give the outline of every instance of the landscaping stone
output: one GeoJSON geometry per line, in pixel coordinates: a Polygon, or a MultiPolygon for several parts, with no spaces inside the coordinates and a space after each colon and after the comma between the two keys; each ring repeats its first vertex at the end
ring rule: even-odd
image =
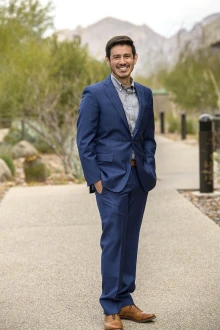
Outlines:
{"type": "Polygon", "coordinates": [[[36,148],[29,142],[24,140],[23,140],[19,142],[12,148],[12,154],[14,159],[24,157],[28,157],[33,156],[38,154],[38,152],[36,148]]]}

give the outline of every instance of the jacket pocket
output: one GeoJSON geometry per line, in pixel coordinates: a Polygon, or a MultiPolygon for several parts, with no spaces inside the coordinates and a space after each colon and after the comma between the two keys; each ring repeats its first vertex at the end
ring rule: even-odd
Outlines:
{"type": "Polygon", "coordinates": [[[96,157],[97,160],[100,161],[112,162],[113,158],[113,154],[111,153],[106,154],[102,153],[104,154],[97,154],[96,157]]]}

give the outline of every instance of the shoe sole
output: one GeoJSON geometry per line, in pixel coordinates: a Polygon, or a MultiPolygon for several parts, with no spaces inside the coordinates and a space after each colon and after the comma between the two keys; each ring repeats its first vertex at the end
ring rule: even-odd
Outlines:
{"type": "Polygon", "coordinates": [[[157,317],[155,316],[146,320],[142,320],[138,321],[131,318],[125,317],[120,316],[121,319],[124,319],[132,321],[138,323],[145,323],[151,321],[157,317]]]}

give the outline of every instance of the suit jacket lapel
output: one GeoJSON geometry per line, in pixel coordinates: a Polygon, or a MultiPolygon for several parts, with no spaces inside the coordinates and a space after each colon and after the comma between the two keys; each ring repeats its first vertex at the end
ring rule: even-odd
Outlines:
{"type": "Polygon", "coordinates": [[[120,116],[122,120],[129,131],[129,127],[125,113],[122,103],[114,86],[112,83],[111,78],[109,75],[105,81],[104,80],[104,85],[105,91],[109,99],[112,103],[114,107],[120,116]]]}
{"type": "Polygon", "coordinates": [[[134,83],[139,103],[139,112],[133,135],[135,135],[137,132],[139,128],[140,124],[141,123],[144,112],[144,110],[142,104],[142,99],[144,96],[142,91],[136,83],[134,83]]]}

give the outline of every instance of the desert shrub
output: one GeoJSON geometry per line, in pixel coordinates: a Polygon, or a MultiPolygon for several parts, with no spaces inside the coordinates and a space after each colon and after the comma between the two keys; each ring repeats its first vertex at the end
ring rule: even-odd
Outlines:
{"type": "Polygon", "coordinates": [[[74,176],[77,182],[77,183],[81,183],[85,181],[85,179],[82,168],[78,153],[75,153],[73,156],[74,172],[74,176]]]}
{"type": "MultiPolygon", "coordinates": [[[[168,132],[171,133],[180,133],[181,131],[181,116],[179,115],[175,116],[171,113],[168,113],[166,116],[166,120],[168,124],[168,132]]],[[[198,122],[192,117],[190,117],[186,116],[186,133],[189,134],[195,135],[197,133],[198,129],[198,122]]]]}
{"type": "Polygon", "coordinates": [[[30,183],[31,182],[45,182],[49,174],[48,170],[46,166],[42,161],[40,157],[41,156],[32,156],[30,157],[26,157],[23,165],[24,169],[25,177],[26,182],[30,183]]]}
{"type": "MultiPolygon", "coordinates": [[[[26,128],[25,135],[25,140],[29,142],[34,145],[34,146],[39,152],[44,153],[54,153],[54,150],[46,143],[44,139],[41,138],[39,134],[33,134],[31,130],[27,130],[26,128]]],[[[14,145],[16,144],[22,140],[22,133],[20,129],[18,128],[12,128],[5,137],[3,142],[9,145],[14,145]]]]}
{"type": "MultiPolygon", "coordinates": [[[[4,142],[10,145],[14,145],[22,140],[22,131],[20,129],[16,128],[11,128],[6,136],[5,135],[4,142]]],[[[25,140],[31,143],[34,143],[34,137],[26,131],[25,134],[25,140]]]]}
{"type": "Polygon", "coordinates": [[[193,118],[186,118],[186,128],[187,134],[190,134],[195,135],[197,133],[198,129],[198,121],[197,121],[193,118]]]}
{"type": "Polygon", "coordinates": [[[220,149],[218,149],[214,154],[214,159],[217,165],[216,168],[216,175],[218,179],[219,182],[220,180],[220,149]]]}
{"type": "Polygon", "coordinates": [[[177,117],[172,114],[173,113],[169,113],[167,114],[166,115],[166,119],[168,126],[168,132],[171,133],[180,133],[180,117],[177,117]]]}
{"type": "Polygon", "coordinates": [[[39,135],[35,140],[33,144],[36,149],[40,152],[43,153],[45,153],[49,154],[54,153],[54,151],[39,135]]]}
{"type": "Polygon", "coordinates": [[[13,145],[17,143],[22,140],[21,131],[17,129],[11,128],[13,129],[10,129],[8,133],[4,138],[4,142],[5,142],[10,145],[13,145]]]}
{"type": "Polygon", "coordinates": [[[159,114],[156,112],[154,112],[154,118],[155,122],[158,122],[159,120],[159,114]]]}
{"type": "Polygon", "coordinates": [[[11,153],[6,151],[7,150],[0,150],[0,158],[4,160],[11,172],[14,177],[15,171],[15,167],[11,153]]]}

